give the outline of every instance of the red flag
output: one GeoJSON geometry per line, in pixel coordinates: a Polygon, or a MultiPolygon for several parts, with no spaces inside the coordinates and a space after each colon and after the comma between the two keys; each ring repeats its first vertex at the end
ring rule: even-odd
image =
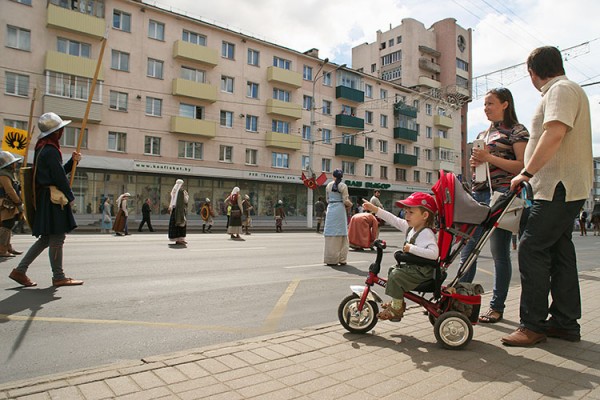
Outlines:
{"type": "Polygon", "coordinates": [[[326,182],[327,178],[326,174],[324,173],[322,173],[316,180],[317,185],[320,186],[321,186],[326,182]]]}

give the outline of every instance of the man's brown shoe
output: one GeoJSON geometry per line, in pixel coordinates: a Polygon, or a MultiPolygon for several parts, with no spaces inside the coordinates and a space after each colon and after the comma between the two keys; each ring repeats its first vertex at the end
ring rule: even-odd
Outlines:
{"type": "Polygon", "coordinates": [[[15,281],[21,285],[26,287],[30,287],[38,285],[37,284],[37,283],[32,281],[23,273],[15,269],[14,268],[10,274],[9,273],[9,278],[15,281]]]}
{"type": "Polygon", "coordinates": [[[553,327],[547,327],[545,331],[546,335],[552,338],[556,338],[572,342],[579,342],[581,339],[580,333],[574,331],[570,331],[565,329],[553,327]]]}
{"type": "Polygon", "coordinates": [[[81,285],[85,282],[83,281],[70,278],[65,278],[57,280],[54,279],[52,280],[53,286],[57,287],[64,286],[72,286],[81,285]]]}
{"type": "Polygon", "coordinates": [[[529,329],[522,327],[520,327],[508,336],[502,338],[501,341],[504,345],[508,346],[523,347],[530,347],[547,340],[546,335],[542,333],[537,333],[529,329]]]}

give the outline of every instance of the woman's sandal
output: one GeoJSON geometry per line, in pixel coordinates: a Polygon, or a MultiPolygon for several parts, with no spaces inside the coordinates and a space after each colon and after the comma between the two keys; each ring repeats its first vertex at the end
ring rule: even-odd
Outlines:
{"type": "Polygon", "coordinates": [[[503,318],[503,313],[492,309],[490,308],[486,313],[479,316],[479,322],[484,323],[496,323],[502,320],[503,318]]]}

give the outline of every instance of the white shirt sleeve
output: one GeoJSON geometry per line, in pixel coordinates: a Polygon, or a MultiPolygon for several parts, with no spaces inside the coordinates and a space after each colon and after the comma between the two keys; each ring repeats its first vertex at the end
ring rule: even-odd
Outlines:
{"type": "MultiPolygon", "coordinates": [[[[415,243],[410,245],[409,253],[414,255],[428,259],[434,260],[438,258],[439,254],[439,249],[437,243],[437,239],[433,231],[433,230],[426,228],[419,233],[415,243]]],[[[409,234],[407,238],[409,240],[417,233],[413,229],[409,234]]]]}

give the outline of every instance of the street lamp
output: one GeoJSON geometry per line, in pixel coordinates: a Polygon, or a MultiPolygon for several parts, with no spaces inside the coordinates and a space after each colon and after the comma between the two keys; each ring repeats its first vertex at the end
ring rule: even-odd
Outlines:
{"type": "MultiPolygon", "coordinates": [[[[313,170],[313,156],[315,139],[314,136],[316,132],[315,125],[316,125],[315,116],[316,103],[315,94],[316,82],[325,75],[325,71],[321,76],[320,74],[324,67],[329,62],[329,58],[325,58],[319,68],[312,82],[312,94],[310,118],[310,135],[309,144],[308,167],[309,179],[315,177],[315,174],[313,170]]],[[[313,189],[307,187],[307,228],[312,228],[313,224],[313,189]]],[[[335,68],[333,71],[346,67],[346,63],[335,68]]]]}

